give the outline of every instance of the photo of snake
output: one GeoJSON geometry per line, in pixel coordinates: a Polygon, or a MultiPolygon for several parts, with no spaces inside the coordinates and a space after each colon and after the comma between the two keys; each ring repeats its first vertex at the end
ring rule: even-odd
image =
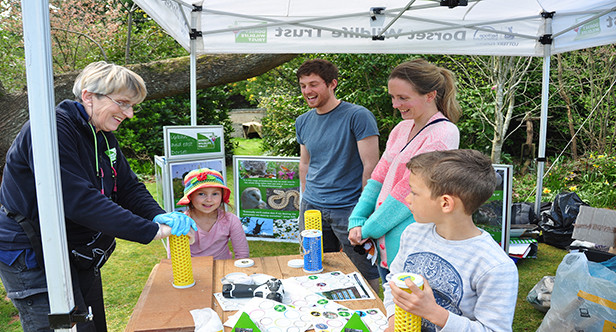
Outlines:
{"type": "Polygon", "coordinates": [[[300,196],[299,187],[292,188],[266,188],[267,205],[272,209],[277,210],[290,211],[299,210],[300,196]]]}

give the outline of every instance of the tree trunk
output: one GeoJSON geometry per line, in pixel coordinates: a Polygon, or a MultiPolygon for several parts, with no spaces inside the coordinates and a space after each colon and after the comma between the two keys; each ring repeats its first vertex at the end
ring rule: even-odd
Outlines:
{"type": "Polygon", "coordinates": [[[569,131],[571,138],[571,151],[573,159],[576,160],[578,155],[577,150],[577,141],[575,136],[575,132],[574,121],[572,113],[572,104],[567,91],[565,90],[565,86],[563,76],[562,58],[561,54],[557,54],[557,70],[558,90],[560,95],[563,99],[565,103],[567,111],[567,119],[569,131]]]}
{"type": "MultiPolygon", "coordinates": [[[[221,54],[219,55],[205,55],[197,58],[197,88],[201,89],[238,81],[260,75],[298,56],[293,54],[256,54],[252,55],[238,54],[221,54]]],[[[148,91],[147,99],[156,99],[181,94],[190,91],[190,57],[186,56],[147,63],[126,66],[140,75],[146,83],[148,91]]],[[[27,93],[9,94],[0,86],[0,140],[0,180],[4,167],[6,154],[12,142],[23,125],[28,119],[27,93]]],[[[55,98],[56,104],[65,99],[74,99],[72,88],[79,71],[56,75],[54,81],[55,98]]]]}

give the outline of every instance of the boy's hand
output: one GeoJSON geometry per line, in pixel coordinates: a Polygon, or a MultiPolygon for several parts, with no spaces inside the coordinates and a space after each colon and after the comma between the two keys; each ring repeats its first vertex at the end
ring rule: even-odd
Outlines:
{"type": "Polygon", "coordinates": [[[433,292],[427,280],[424,278],[423,290],[421,290],[410,278],[405,280],[405,282],[411,292],[410,294],[396,286],[394,282],[390,281],[390,285],[394,303],[399,307],[408,312],[421,317],[427,319],[438,326],[443,327],[447,321],[449,313],[447,310],[437,304],[433,294],[433,292]]]}

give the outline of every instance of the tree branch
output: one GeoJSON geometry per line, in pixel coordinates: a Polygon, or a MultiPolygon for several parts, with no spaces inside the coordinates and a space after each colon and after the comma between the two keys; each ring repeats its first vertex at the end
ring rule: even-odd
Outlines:
{"type": "Polygon", "coordinates": [[[57,30],[75,34],[86,38],[95,44],[99,49],[105,61],[109,61],[104,50],[102,46],[95,40],[89,36],[83,33],[67,29],[55,27],[51,27],[51,30],[57,30]]]}

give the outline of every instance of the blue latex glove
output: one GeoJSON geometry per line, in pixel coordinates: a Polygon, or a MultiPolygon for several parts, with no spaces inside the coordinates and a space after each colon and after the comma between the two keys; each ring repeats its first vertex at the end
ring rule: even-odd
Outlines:
{"type": "Polygon", "coordinates": [[[154,217],[153,221],[157,223],[167,225],[171,227],[171,234],[178,236],[185,235],[190,231],[190,227],[197,231],[197,226],[194,220],[182,213],[178,212],[171,212],[169,213],[160,214],[154,217]]]}
{"type": "Polygon", "coordinates": [[[370,215],[374,212],[378,196],[382,187],[381,183],[372,179],[368,179],[367,183],[362,192],[360,197],[349,218],[348,226],[348,230],[349,230],[355,227],[361,227],[365,222],[370,215]]]}

